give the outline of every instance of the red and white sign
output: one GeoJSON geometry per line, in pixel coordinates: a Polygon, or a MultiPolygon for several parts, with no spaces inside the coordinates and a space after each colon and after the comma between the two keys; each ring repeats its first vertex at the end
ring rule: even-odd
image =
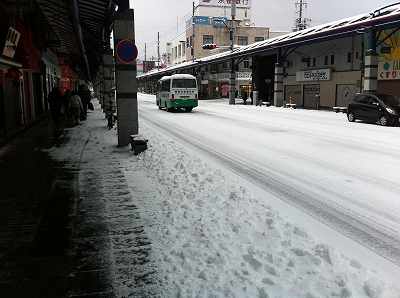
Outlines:
{"type": "Polygon", "coordinates": [[[61,88],[62,90],[61,91],[63,95],[66,91],[66,90],[70,90],[71,89],[71,85],[70,80],[69,78],[61,78],[61,88]]]}
{"type": "Polygon", "coordinates": [[[400,78],[400,61],[387,61],[385,62],[379,62],[378,69],[378,80],[399,80],[400,78]]]}

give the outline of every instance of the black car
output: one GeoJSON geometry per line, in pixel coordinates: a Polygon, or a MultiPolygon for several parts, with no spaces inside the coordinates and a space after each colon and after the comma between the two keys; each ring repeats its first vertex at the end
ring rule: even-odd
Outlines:
{"type": "Polygon", "coordinates": [[[383,126],[390,125],[400,125],[400,100],[396,97],[392,95],[383,93],[374,93],[358,93],[352,97],[348,105],[347,117],[350,122],[353,122],[357,119],[377,123],[383,126]]]}

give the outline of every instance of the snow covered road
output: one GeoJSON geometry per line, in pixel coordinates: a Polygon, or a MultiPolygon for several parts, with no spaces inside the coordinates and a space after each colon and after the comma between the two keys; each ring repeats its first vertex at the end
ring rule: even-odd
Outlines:
{"type": "MultiPolygon", "coordinates": [[[[75,205],[76,211],[74,242],[85,251],[85,244],[101,248],[101,254],[95,253],[93,259],[100,259],[110,293],[114,297],[230,297],[234,298],[273,297],[319,297],[400,298],[400,272],[398,247],[399,235],[399,140],[395,138],[400,129],[360,123],[348,123],[344,115],[331,112],[298,110],[237,105],[231,106],[225,101],[201,101],[200,106],[189,113],[181,112],[169,113],[156,107],[154,96],[138,94],[140,132],[149,139],[147,150],[135,156],[129,146],[117,148],[118,129],[108,130],[100,105],[94,101],[95,109],[82,124],[67,129],[68,143],[47,150],[53,157],[78,170],[80,198],[75,205]],[[89,235],[82,237],[82,231],[90,231],[89,235]],[[101,234],[92,233],[100,228],[101,234]]],[[[86,252],[79,264],[91,264],[90,252],[86,252]]],[[[106,294],[99,288],[99,294],[106,294]]]]}
{"type": "Polygon", "coordinates": [[[154,96],[139,94],[140,119],[172,138],[178,140],[210,160],[223,166],[243,179],[241,183],[247,183],[247,187],[257,188],[266,191],[392,262],[400,266],[400,165],[400,143],[398,127],[382,127],[373,124],[359,123],[349,123],[344,114],[338,114],[328,111],[314,111],[259,107],[238,105],[229,106],[226,100],[202,101],[192,113],[179,112],[169,113],[157,109],[154,96]]]}

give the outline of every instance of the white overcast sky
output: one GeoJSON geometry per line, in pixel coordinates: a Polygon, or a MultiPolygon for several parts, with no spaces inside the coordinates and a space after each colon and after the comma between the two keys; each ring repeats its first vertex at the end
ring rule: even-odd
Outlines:
{"type": "MultiPolygon", "coordinates": [[[[157,35],[160,31],[160,54],[166,52],[166,42],[174,38],[177,34],[177,32],[181,33],[185,28],[185,21],[192,15],[193,0],[130,0],[130,8],[134,9],[135,21],[135,30],[136,42],[139,52],[139,59],[144,59],[145,43],[147,44],[147,59],[151,59],[152,56],[157,57],[157,35]]],[[[311,26],[315,26],[368,12],[380,7],[397,2],[392,0],[306,0],[307,5],[305,13],[305,17],[311,19],[311,26]]],[[[296,4],[301,0],[252,0],[252,21],[256,26],[269,27],[271,31],[291,31],[294,25],[295,18],[298,17],[296,13],[296,4]]],[[[195,6],[199,1],[195,0],[195,6]]]]}

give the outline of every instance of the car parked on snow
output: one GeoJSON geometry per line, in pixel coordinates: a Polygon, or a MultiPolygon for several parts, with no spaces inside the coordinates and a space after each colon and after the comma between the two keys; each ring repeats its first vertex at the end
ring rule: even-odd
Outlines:
{"type": "Polygon", "coordinates": [[[400,99],[394,96],[389,94],[383,93],[367,92],[369,93],[356,93],[350,101],[348,105],[348,109],[347,114],[348,121],[353,122],[358,119],[363,120],[369,122],[377,123],[383,126],[390,125],[400,125],[400,99]]]}

